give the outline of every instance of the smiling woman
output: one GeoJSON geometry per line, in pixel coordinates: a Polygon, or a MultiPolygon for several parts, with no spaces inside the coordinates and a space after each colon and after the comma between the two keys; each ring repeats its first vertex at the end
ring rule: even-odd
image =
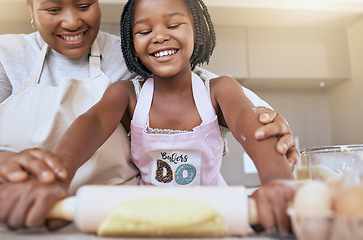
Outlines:
{"type": "Polygon", "coordinates": [[[68,57],[73,57],[71,58],[82,56],[87,51],[88,51],[96,38],[99,30],[101,14],[98,1],[96,0],[90,0],[76,1],[72,0],[62,1],[54,1],[28,0],[32,19],[39,33],[45,42],[54,50],[68,57]]]}

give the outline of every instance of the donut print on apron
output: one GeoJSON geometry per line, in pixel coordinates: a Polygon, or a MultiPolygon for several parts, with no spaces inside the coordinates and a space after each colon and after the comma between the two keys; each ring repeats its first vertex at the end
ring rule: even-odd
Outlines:
{"type": "MultiPolygon", "coordinates": [[[[20,151],[24,149],[36,147],[51,150],[53,149],[71,123],[81,114],[85,112],[101,98],[105,90],[111,83],[110,79],[101,71],[100,53],[98,45],[96,40],[91,49],[90,64],[90,78],[82,81],[74,79],[64,79],[60,81],[59,87],[44,85],[39,83],[46,56],[50,48],[45,44],[34,67],[27,80],[21,88],[0,104],[0,146],[12,148],[20,151]]],[[[79,187],[86,184],[120,184],[126,182],[132,184],[137,184],[139,180],[134,177],[139,174],[137,170],[130,160],[130,144],[122,125],[120,124],[112,135],[90,159],[78,169],[71,183],[69,190],[69,194],[74,194],[79,187]]]]}
{"type": "Polygon", "coordinates": [[[150,109],[153,97],[154,85],[152,77],[146,81],[141,90],[131,123],[131,150],[132,160],[139,169],[141,174],[140,184],[163,186],[188,186],[211,185],[227,185],[220,173],[224,144],[221,136],[217,118],[209,96],[205,86],[202,81],[196,74],[192,73],[192,83],[193,95],[202,123],[189,132],[184,132],[173,134],[152,134],[147,132],[147,123],[150,109]]]}

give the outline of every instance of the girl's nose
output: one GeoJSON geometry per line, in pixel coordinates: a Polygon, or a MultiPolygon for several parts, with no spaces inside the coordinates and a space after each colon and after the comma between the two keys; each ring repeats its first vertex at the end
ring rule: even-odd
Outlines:
{"type": "Polygon", "coordinates": [[[153,36],[154,43],[162,43],[168,40],[170,40],[170,35],[164,31],[160,30],[158,31],[156,31],[154,37],[153,36]]]}
{"type": "Polygon", "coordinates": [[[76,11],[68,10],[64,12],[62,21],[61,26],[63,28],[72,31],[74,31],[78,29],[82,26],[82,21],[77,12],[76,11]]]}

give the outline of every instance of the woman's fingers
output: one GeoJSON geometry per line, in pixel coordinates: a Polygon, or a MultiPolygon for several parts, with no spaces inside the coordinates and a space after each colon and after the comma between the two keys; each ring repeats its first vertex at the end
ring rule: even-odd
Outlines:
{"type": "Polygon", "coordinates": [[[256,130],[256,131],[255,135],[256,139],[261,140],[271,137],[276,136],[282,136],[288,134],[292,134],[291,130],[286,120],[279,114],[278,113],[274,119],[270,118],[269,122],[263,123],[267,125],[265,125],[256,130]]]}
{"type": "MultiPolygon", "coordinates": [[[[49,184],[43,183],[31,176],[26,182],[16,183],[7,182],[0,184],[0,220],[13,229],[28,228],[43,227],[46,222],[46,217],[49,210],[56,202],[66,197],[67,197],[67,192],[64,186],[60,182],[56,182],[49,184]]],[[[62,225],[65,226],[66,222],[62,225]]]]}
{"type": "Polygon", "coordinates": [[[255,137],[258,140],[262,140],[266,139],[270,137],[278,137],[278,141],[276,145],[276,151],[282,155],[286,155],[291,171],[293,171],[296,163],[297,163],[299,155],[293,135],[288,123],[281,115],[274,111],[270,109],[264,108],[259,108],[260,114],[259,118],[260,122],[266,124],[258,129],[256,130],[255,137]]]}

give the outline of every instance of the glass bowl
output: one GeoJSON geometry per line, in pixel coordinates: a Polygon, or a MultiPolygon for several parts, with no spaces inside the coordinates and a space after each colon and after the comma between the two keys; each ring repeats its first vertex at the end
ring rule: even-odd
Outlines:
{"type": "Polygon", "coordinates": [[[327,180],[328,178],[335,177],[339,177],[346,174],[350,174],[358,180],[363,172],[363,144],[358,144],[354,145],[345,145],[327,146],[307,148],[301,151],[301,157],[306,159],[308,169],[311,179],[327,180]]]}

